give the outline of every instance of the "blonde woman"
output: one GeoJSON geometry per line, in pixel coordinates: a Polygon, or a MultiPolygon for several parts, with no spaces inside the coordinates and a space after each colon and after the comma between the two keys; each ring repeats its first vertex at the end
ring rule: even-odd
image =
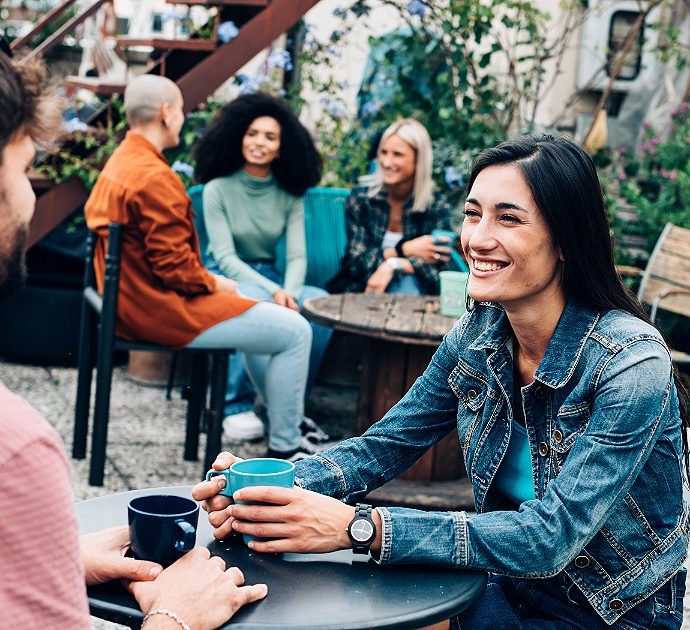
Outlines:
{"type": "Polygon", "coordinates": [[[378,293],[439,294],[438,273],[448,264],[450,252],[449,244],[436,244],[430,233],[435,229],[450,230],[450,208],[443,195],[436,191],[432,177],[432,149],[430,136],[424,126],[414,119],[403,119],[385,129],[379,144],[377,171],[352,190],[346,206],[348,246],[339,271],[326,287],[332,293],[364,291],[378,293]]]}

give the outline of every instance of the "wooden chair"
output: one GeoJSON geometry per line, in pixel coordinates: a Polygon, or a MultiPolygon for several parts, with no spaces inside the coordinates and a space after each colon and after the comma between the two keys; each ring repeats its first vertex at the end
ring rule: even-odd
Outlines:
{"type": "MultiPolygon", "coordinates": [[[[638,293],[638,298],[642,303],[651,304],[650,317],[654,323],[659,308],[690,318],[690,230],[667,223],[656,244],[643,273],[638,293]]],[[[676,364],[690,364],[690,354],[672,350],[672,359],[676,364]]]]}
{"type": "MultiPolygon", "coordinates": [[[[171,348],[153,343],[127,341],[116,336],[115,331],[119,285],[122,224],[112,222],[109,226],[103,294],[99,295],[95,287],[95,273],[93,267],[94,246],[98,235],[90,231],[87,240],[86,265],[81,313],[77,392],[72,457],[82,460],[86,454],[91,394],[92,370],[96,366],[96,386],[94,408],[89,485],[103,486],[113,364],[115,350],[139,350],[159,352],[169,352],[171,348]],[[94,328],[97,329],[97,341],[94,345],[94,328]]],[[[188,388],[188,400],[184,459],[192,461],[197,460],[200,425],[203,414],[207,438],[206,450],[202,475],[208,470],[220,450],[229,354],[234,353],[232,349],[185,349],[176,351],[190,354],[190,382],[188,388]],[[210,406],[206,409],[207,391],[210,381],[210,406]],[[210,355],[211,361],[210,379],[208,377],[208,361],[210,355]]]]}

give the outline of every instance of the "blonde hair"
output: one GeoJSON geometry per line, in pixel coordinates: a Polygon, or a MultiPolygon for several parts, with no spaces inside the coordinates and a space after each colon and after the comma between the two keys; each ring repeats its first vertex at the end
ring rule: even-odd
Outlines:
{"type": "MultiPolygon", "coordinates": [[[[432,204],[435,186],[432,176],[432,167],[433,155],[431,138],[425,127],[415,119],[407,118],[396,121],[385,130],[381,138],[377,152],[377,158],[380,159],[381,146],[392,136],[397,136],[415,150],[416,161],[414,181],[412,195],[413,199],[412,212],[424,212],[432,204]]],[[[372,197],[379,193],[384,186],[382,174],[377,164],[377,170],[362,183],[369,186],[368,194],[372,197]]]]}

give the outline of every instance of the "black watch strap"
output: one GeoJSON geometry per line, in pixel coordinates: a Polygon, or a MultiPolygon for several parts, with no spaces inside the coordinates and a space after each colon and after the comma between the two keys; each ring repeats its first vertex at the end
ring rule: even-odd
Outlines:
{"type": "Polygon", "coordinates": [[[395,244],[395,249],[398,255],[398,257],[404,258],[406,257],[404,253],[403,252],[403,244],[409,240],[409,239],[402,238],[395,244]]]}
{"type": "Polygon", "coordinates": [[[365,554],[369,553],[369,549],[376,536],[376,527],[371,515],[373,509],[372,505],[356,503],[355,514],[348,527],[348,535],[351,541],[354,554],[365,554]]]}

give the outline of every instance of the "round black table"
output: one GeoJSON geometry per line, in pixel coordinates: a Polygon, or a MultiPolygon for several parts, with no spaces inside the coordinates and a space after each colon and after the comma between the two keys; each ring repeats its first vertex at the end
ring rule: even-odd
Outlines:
{"type": "MultiPolygon", "coordinates": [[[[224,628],[239,630],[275,629],[288,630],[316,629],[339,630],[370,628],[416,628],[449,618],[467,608],[484,590],[488,576],[482,572],[419,566],[381,566],[348,550],[325,554],[292,554],[270,555],[251,552],[238,537],[220,542],[214,540],[205,513],[201,511],[196,545],[206,545],[213,554],[221,556],[230,565],[237,565],[244,573],[248,584],[261,582],[269,585],[266,599],[243,607],[224,628]]],[[[149,494],[173,494],[191,498],[191,486],[175,486],[118,493],[76,503],[76,509],[81,533],[88,533],[127,522],[127,502],[134,497],[149,494]]],[[[97,617],[138,628],[143,616],[134,599],[117,582],[87,589],[91,614],[97,617]]]]}

